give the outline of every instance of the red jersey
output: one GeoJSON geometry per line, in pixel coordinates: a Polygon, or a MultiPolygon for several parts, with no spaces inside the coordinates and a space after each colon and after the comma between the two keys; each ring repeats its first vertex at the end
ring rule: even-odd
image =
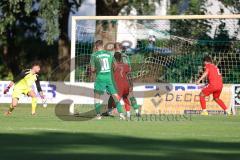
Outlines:
{"type": "Polygon", "coordinates": [[[217,87],[221,87],[223,85],[222,82],[222,76],[217,66],[211,63],[209,63],[205,65],[205,68],[208,73],[208,79],[209,85],[215,86],[217,87]]]}
{"type": "Polygon", "coordinates": [[[115,63],[114,69],[115,69],[114,73],[114,77],[118,90],[122,90],[124,88],[129,88],[129,84],[127,76],[127,72],[128,73],[130,72],[130,68],[129,65],[121,62],[116,62],[118,63],[115,63]]]}

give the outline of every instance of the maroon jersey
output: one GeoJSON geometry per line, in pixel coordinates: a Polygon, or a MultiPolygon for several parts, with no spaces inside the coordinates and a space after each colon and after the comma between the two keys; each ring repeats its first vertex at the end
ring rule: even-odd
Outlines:
{"type": "Polygon", "coordinates": [[[205,68],[208,73],[208,79],[209,85],[211,85],[215,87],[221,87],[223,85],[222,80],[222,76],[217,66],[211,63],[209,63],[205,65],[205,68]]]}
{"type": "Polygon", "coordinates": [[[129,90],[129,84],[127,76],[127,72],[128,73],[130,72],[130,68],[129,65],[121,62],[117,62],[116,64],[115,62],[114,69],[115,69],[114,73],[114,77],[118,91],[120,92],[124,90],[129,90]]]}

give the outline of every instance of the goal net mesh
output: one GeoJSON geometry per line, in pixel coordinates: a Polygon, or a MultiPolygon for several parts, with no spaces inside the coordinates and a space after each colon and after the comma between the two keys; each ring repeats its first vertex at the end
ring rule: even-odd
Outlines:
{"type": "Polygon", "coordinates": [[[155,82],[180,83],[193,83],[203,71],[203,67],[202,60],[205,55],[209,55],[213,58],[214,62],[219,68],[223,76],[224,83],[240,83],[240,24],[239,19],[203,19],[189,20],[76,20],[75,30],[72,31],[76,40],[73,42],[75,46],[75,82],[93,82],[90,72],[90,58],[93,51],[93,45],[96,40],[103,40],[105,49],[114,52],[113,45],[116,42],[120,42],[123,46],[123,51],[130,59],[132,70],[131,74],[134,82],[154,83],[155,82]]]}

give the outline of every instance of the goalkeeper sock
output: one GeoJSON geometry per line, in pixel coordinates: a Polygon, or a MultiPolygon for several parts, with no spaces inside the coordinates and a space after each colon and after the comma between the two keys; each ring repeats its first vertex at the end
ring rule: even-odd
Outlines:
{"type": "Polygon", "coordinates": [[[206,110],[206,103],[205,96],[201,96],[200,94],[200,102],[202,110],[206,110]]]}
{"type": "Polygon", "coordinates": [[[15,106],[14,108],[11,104],[8,111],[9,112],[11,113],[15,108],[15,106]]]}
{"type": "Polygon", "coordinates": [[[99,103],[95,103],[95,109],[97,114],[100,114],[101,108],[102,105],[99,103]]]}
{"type": "Polygon", "coordinates": [[[37,105],[37,98],[33,97],[32,100],[32,114],[35,114],[37,105]]]}
{"type": "Polygon", "coordinates": [[[137,104],[136,98],[134,96],[130,98],[131,104],[131,105],[135,110],[139,108],[139,106],[137,104]]]}
{"type": "Polygon", "coordinates": [[[228,109],[227,108],[223,101],[222,100],[217,98],[216,100],[215,98],[215,101],[224,111],[228,109]]]}

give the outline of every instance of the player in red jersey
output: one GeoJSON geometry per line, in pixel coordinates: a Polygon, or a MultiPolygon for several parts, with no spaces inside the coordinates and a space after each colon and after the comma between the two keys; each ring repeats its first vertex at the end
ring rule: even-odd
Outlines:
{"type": "Polygon", "coordinates": [[[209,94],[213,94],[213,97],[215,101],[225,112],[225,113],[229,114],[231,113],[227,112],[227,108],[223,101],[219,98],[223,87],[222,76],[217,66],[213,64],[211,57],[207,56],[205,56],[203,60],[205,67],[205,71],[196,83],[199,84],[206,76],[208,79],[208,85],[202,89],[201,93],[200,94],[200,102],[202,109],[201,115],[208,115],[208,113],[206,109],[206,102],[205,97],[211,95],[209,94]]]}
{"type": "Polygon", "coordinates": [[[129,113],[130,115],[130,103],[128,99],[128,97],[130,90],[130,86],[128,80],[127,75],[130,71],[130,69],[129,65],[122,62],[122,56],[120,52],[116,52],[114,56],[116,63],[114,65],[114,78],[118,92],[118,95],[122,98],[123,98],[125,109],[128,115],[129,113]]]}
{"type": "MultiPolygon", "coordinates": [[[[139,107],[139,105],[137,105],[136,99],[133,95],[132,89],[133,87],[133,85],[129,79],[128,76],[131,69],[130,64],[130,62],[127,56],[123,53],[121,53],[122,49],[122,47],[120,43],[115,43],[114,46],[115,52],[114,57],[116,61],[114,64],[114,72],[113,76],[116,84],[116,87],[118,91],[118,95],[123,99],[126,112],[127,112],[127,117],[130,118],[130,112],[131,106],[133,107],[135,111],[137,116],[140,116],[139,107]],[[128,98],[128,97],[130,97],[130,103],[128,98]]],[[[106,116],[111,115],[111,112],[114,107],[115,109],[115,105],[112,97],[110,96],[108,103],[108,111],[102,114],[102,115],[106,116]]]]}
{"type": "MultiPolygon", "coordinates": [[[[118,91],[118,95],[122,98],[124,102],[124,106],[127,113],[127,117],[130,118],[130,114],[131,106],[133,107],[135,111],[137,116],[140,116],[139,109],[138,109],[139,107],[135,101],[135,98],[131,93],[132,88],[131,83],[130,84],[127,76],[128,74],[131,70],[129,65],[125,63],[122,62],[122,54],[119,52],[115,52],[114,59],[115,57],[116,62],[114,65],[114,78],[116,85],[116,87],[118,91]],[[128,98],[129,94],[131,97],[130,96],[131,104],[128,98]]],[[[108,115],[109,115],[113,107],[114,109],[115,105],[114,102],[112,98],[112,97],[109,98],[108,107],[109,111],[106,113],[103,114],[108,115]]]]}

